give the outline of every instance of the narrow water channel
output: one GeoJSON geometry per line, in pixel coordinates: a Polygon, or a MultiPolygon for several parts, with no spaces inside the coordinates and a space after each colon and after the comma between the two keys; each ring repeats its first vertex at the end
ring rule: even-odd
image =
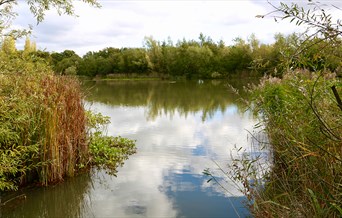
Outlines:
{"type": "MultiPolygon", "coordinates": [[[[234,153],[234,147],[243,147],[248,149],[249,145],[247,134],[257,122],[249,112],[245,112],[237,96],[233,94],[227,86],[227,81],[193,81],[183,82],[153,81],[102,81],[85,83],[85,87],[88,91],[87,107],[110,117],[111,123],[108,127],[108,135],[120,135],[137,141],[137,153],[131,156],[119,170],[116,176],[111,176],[102,171],[94,169],[89,174],[85,174],[66,180],[65,183],[46,188],[36,188],[26,189],[14,194],[23,196],[1,208],[1,217],[116,217],[120,218],[143,217],[248,217],[248,211],[242,203],[245,199],[234,184],[228,181],[223,183],[228,192],[214,183],[207,183],[208,177],[202,174],[205,168],[217,169],[217,163],[224,168],[234,153]]],[[[244,82],[229,81],[234,87],[241,88],[244,82]]]]}

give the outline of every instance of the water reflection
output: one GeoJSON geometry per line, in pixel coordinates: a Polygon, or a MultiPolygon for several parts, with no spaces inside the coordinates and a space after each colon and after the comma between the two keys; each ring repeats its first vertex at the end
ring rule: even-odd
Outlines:
{"type": "Polygon", "coordinates": [[[186,115],[175,106],[171,118],[168,113],[160,114],[152,120],[146,118],[146,107],[141,106],[131,107],[111,104],[93,103],[92,107],[102,113],[111,117],[111,124],[109,130],[116,131],[108,133],[121,135],[137,140],[138,152],[126,162],[124,166],[119,172],[118,176],[110,186],[115,183],[116,191],[112,193],[110,202],[108,196],[98,198],[106,198],[107,202],[101,202],[101,208],[103,204],[116,205],[125,205],[121,208],[116,208],[101,215],[117,214],[128,217],[157,217],[238,217],[237,212],[242,217],[248,213],[241,203],[243,197],[232,183],[225,183],[228,194],[218,187],[206,182],[208,178],[204,177],[202,173],[205,167],[217,168],[213,161],[214,160],[223,166],[230,161],[230,151],[237,145],[246,145],[246,129],[251,129],[255,122],[248,113],[239,113],[238,106],[232,103],[225,105],[225,110],[213,110],[212,114],[203,122],[202,111],[193,111],[186,115]]]}
{"type": "Polygon", "coordinates": [[[85,217],[85,212],[90,211],[88,194],[90,189],[92,180],[89,174],[82,174],[77,177],[77,179],[67,179],[64,183],[44,188],[27,188],[18,192],[12,193],[8,193],[1,197],[1,201],[4,205],[1,206],[0,213],[0,217],[17,218],[24,217],[22,218],[33,217],[37,218],[54,217],[85,217]],[[15,197],[17,196],[22,196],[19,198],[15,197]]]}
{"type": "MultiPolygon", "coordinates": [[[[117,106],[118,105],[133,107],[142,106],[146,107],[146,117],[151,120],[155,119],[158,115],[166,114],[172,117],[176,110],[182,115],[186,116],[190,113],[201,112],[202,116],[202,120],[206,120],[207,117],[211,117],[216,111],[225,111],[227,106],[234,104],[236,109],[240,109],[236,105],[240,103],[237,96],[232,94],[226,95],[230,91],[227,87],[225,81],[208,81],[199,83],[196,81],[182,81],[174,83],[167,81],[95,81],[84,82],[84,85],[89,92],[88,96],[88,100],[117,106]]],[[[240,89],[247,82],[235,81],[234,85],[240,89]]]]}
{"type": "Polygon", "coordinates": [[[96,83],[89,98],[91,108],[111,118],[111,123],[108,128],[108,135],[118,135],[137,140],[137,153],[130,157],[120,169],[116,177],[110,176],[101,171],[94,171],[90,177],[77,177],[66,183],[50,188],[27,193],[27,199],[13,210],[8,210],[1,212],[9,217],[166,217],[245,217],[248,213],[241,202],[244,198],[234,185],[228,181],[224,185],[228,192],[224,191],[218,186],[207,182],[207,178],[202,173],[205,168],[217,169],[214,160],[221,166],[225,166],[230,160],[230,154],[235,145],[248,147],[246,129],[251,129],[256,122],[248,112],[244,112],[236,101],[236,97],[231,94],[223,83],[217,84],[207,83],[199,84],[195,82],[175,84],[160,81],[138,82],[117,81],[96,83]]]}
{"type": "Polygon", "coordinates": [[[172,174],[167,177],[165,177],[165,181],[173,181],[169,184],[165,184],[166,194],[172,198],[174,202],[174,207],[177,209],[178,217],[239,217],[237,216],[244,217],[248,215],[246,210],[241,203],[245,198],[241,196],[229,197],[228,198],[221,194],[222,190],[218,192],[210,187],[209,189],[208,187],[204,188],[203,179],[197,175],[191,174],[187,172],[183,172],[179,174],[172,174]]]}

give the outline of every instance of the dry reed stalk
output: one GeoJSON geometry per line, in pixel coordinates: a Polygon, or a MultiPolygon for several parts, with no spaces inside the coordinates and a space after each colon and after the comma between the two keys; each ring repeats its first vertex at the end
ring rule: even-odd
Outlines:
{"type": "Polygon", "coordinates": [[[82,100],[82,96],[80,93],[80,87],[77,81],[73,78],[52,76],[47,76],[42,81],[42,85],[44,90],[44,99],[42,103],[45,116],[44,124],[45,126],[44,139],[42,151],[43,152],[42,161],[47,163],[43,168],[41,182],[45,185],[63,180],[64,176],[73,176],[79,165],[87,163],[88,149],[86,143],[86,137],[85,124],[86,120],[82,100]]]}

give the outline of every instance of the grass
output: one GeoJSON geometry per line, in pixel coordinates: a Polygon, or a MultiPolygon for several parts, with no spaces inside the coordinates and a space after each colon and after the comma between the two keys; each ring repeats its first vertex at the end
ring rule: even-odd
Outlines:
{"type": "Polygon", "coordinates": [[[341,94],[341,81],[332,74],[327,72],[298,71],[287,72],[282,79],[272,78],[265,78],[258,87],[254,87],[253,91],[254,99],[254,111],[261,116],[264,127],[269,140],[273,159],[270,172],[263,175],[264,189],[252,192],[251,210],[256,217],[341,217],[342,213],[342,119],[342,112],[338,105],[331,89],[332,86],[336,86],[341,94]]]}
{"type": "Polygon", "coordinates": [[[64,178],[73,176],[82,170],[94,166],[104,167],[114,171],[116,166],[122,163],[131,154],[135,152],[135,145],[134,141],[126,139],[119,140],[105,135],[99,130],[94,133],[93,126],[101,126],[106,124],[98,119],[94,121],[88,112],[84,110],[83,97],[78,80],[72,77],[54,75],[48,66],[40,61],[34,61],[15,55],[11,56],[0,53],[1,60],[0,65],[0,156],[0,191],[17,190],[21,186],[33,183],[45,186],[51,184],[63,181],[64,178]],[[111,148],[99,153],[92,152],[96,146],[107,146],[111,148]],[[104,159],[113,156],[114,149],[116,158],[104,159]],[[100,162],[96,161],[99,157],[104,160],[100,162]]]}

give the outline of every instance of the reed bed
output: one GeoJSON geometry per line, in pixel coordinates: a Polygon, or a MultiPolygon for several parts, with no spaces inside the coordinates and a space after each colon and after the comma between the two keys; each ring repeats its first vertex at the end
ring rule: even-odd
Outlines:
{"type": "MultiPolygon", "coordinates": [[[[262,181],[257,188],[247,185],[248,190],[244,192],[250,195],[250,207],[254,217],[342,217],[342,109],[338,107],[338,102],[332,91],[331,87],[336,87],[341,94],[341,80],[337,78],[333,74],[325,72],[311,72],[300,70],[285,74],[282,79],[274,78],[265,78],[258,87],[254,87],[253,91],[254,99],[254,110],[261,116],[270,144],[267,148],[271,151],[273,161],[269,172],[263,175],[262,181]]],[[[257,172],[248,172],[244,178],[239,179],[243,181],[257,181],[251,175],[256,176],[257,172]]],[[[252,167],[249,171],[257,169],[252,167]]]]}
{"type": "Polygon", "coordinates": [[[61,181],[66,176],[73,176],[81,164],[84,165],[88,162],[88,148],[86,140],[86,120],[79,83],[74,79],[66,77],[62,77],[51,74],[42,74],[10,73],[0,75],[1,79],[0,90],[0,119],[1,123],[0,128],[0,140],[2,161],[0,174],[3,184],[3,188],[8,187],[11,189],[17,184],[25,184],[33,180],[44,185],[55,182],[61,181]]]}
{"type": "Polygon", "coordinates": [[[84,109],[82,94],[79,81],[72,77],[54,75],[47,67],[39,71],[32,71],[33,67],[30,65],[24,68],[19,67],[17,72],[7,72],[0,74],[0,191],[15,190],[20,186],[34,183],[40,185],[47,185],[60,182],[66,177],[73,176],[82,169],[88,169],[94,165],[106,169],[114,174],[117,166],[121,165],[129,155],[135,153],[135,141],[118,137],[108,137],[101,131],[101,127],[109,122],[108,118],[98,114],[94,114],[84,109]]]}
{"type": "Polygon", "coordinates": [[[0,50],[0,191],[16,190],[18,187],[33,183],[44,186],[62,181],[66,177],[71,177],[81,170],[88,169],[92,166],[102,167],[114,172],[116,168],[131,154],[135,153],[135,142],[131,140],[106,136],[101,130],[109,121],[107,117],[84,110],[82,93],[79,80],[74,77],[56,75],[46,61],[33,54],[25,55],[21,52],[14,52],[10,53],[0,50]]]}
{"type": "Polygon", "coordinates": [[[41,87],[43,90],[43,97],[40,103],[40,108],[42,115],[42,120],[43,127],[40,133],[43,135],[41,143],[41,161],[45,163],[40,174],[40,181],[44,184],[61,181],[66,176],[73,176],[80,166],[87,164],[88,156],[88,148],[86,138],[86,120],[79,83],[74,79],[69,77],[53,76],[43,77],[41,87]]]}

